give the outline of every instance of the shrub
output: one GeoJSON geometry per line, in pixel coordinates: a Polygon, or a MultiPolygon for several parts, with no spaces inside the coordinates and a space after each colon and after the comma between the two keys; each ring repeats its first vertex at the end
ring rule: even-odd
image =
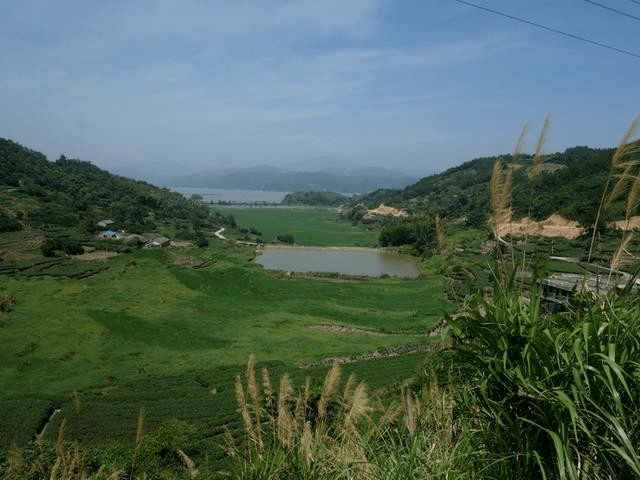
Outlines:
{"type": "Polygon", "coordinates": [[[458,338],[457,363],[465,368],[472,367],[471,390],[464,400],[465,410],[474,416],[479,426],[468,438],[474,447],[475,471],[496,478],[639,478],[640,469],[640,298],[627,296],[590,298],[574,311],[545,316],[538,314],[538,297],[533,293],[529,306],[515,286],[512,280],[497,280],[491,302],[478,295],[470,299],[463,315],[449,321],[458,338]]]}
{"type": "Polygon", "coordinates": [[[82,254],[84,250],[79,242],[69,237],[56,237],[58,238],[48,239],[42,247],[43,256],[50,257],[56,256],[57,252],[63,252],[68,255],[82,254]]]}
{"type": "Polygon", "coordinates": [[[21,223],[16,219],[7,215],[6,213],[0,211],[0,233],[5,232],[18,231],[22,229],[21,223]]]}
{"type": "Polygon", "coordinates": [[[294,244],[294,239],[292,235],[290,234],[287,234],[283,235],[278,235],[276,238],[278,241],[284,243],[292,245],[294,244]]]}

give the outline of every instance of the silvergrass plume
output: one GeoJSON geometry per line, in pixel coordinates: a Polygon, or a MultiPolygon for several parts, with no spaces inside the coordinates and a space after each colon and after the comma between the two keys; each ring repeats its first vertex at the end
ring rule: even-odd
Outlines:
{"type": "Polygon", "coordinates": [[[401,413],[403,409],[403,404],[397,401],[394,401],[385,409],[383,414],[380,418],[378,424],[382,427],[392,423],[398,418],[401,413]]]}
{"type": "Polygon", "coordinates": [[[305,421],[309,398],[310,386],[310,380],[308,376],[305,380],[305,386],[296,401],[296,405],[294,414],[298,429],[301,428],[305,421]]]}
{"type": "Polygon", "coordinates": [[[282,444],[290,448],[292,447],[296,428],[295,421],[289,408],[289,401],[294,391],[289,375],[285,373],[280,380],[280,386],[278,398],[277,434],[278,438],[282,444]]]}
{"type": "Polygon", "coordinates": [[[228,456],[235,457],[239,452],[232,434],[227,425],[224,425],[223,432],[223,437],[225,444],[226,448],[225,450],[228,456]]]}
{"type": "Polygon", "coordinates": [[[611,271],[619,270],[623,266],[627,265],[631,263],[633,259],[629,255],[627,248],[633,236],[632,232],[624,231],[623,237],[619,246],[612,258],[610,268],[611,271]]]}
{"type": "Polygon", "coordinates": [[[136,448],[138,448],[143,439],[144,435],[144,407],[140,407],[139,414],[137,419],[136,434],[136,448]]]}
{"type": "Polygon", "coordinates": [[[362,380],[349,395],[349,401],[347,405],[347,414],[344,419],[343,425],[343,429],[345,436],[345,440],[352,441],[359,439],[359,435],[357,427],[357,422],[361,419],[369,419],[369,415],[372,409],[369,405],[369,402],[366,383],[362,380]]]}
{"type": "Polygon", "coordinates": [[[314,459],[313,450],[314,438],[310,422],[306,421],[304,424],[302,434],[300,441],[300,452],[303,456],[308,467],[314,459]]]}
{"type": "Polygon", "coordinates": [[[632,180],[631,187],[625,203],[625,212],[627,223],[636,211],[638,204],[640,200],[640,176],[634,176],[631,180],[632,180]]]}
{"type": "Polygon", "coordinates": [[[190,477],[193,478],[197,476],[198,470],[194,461],[184,452],[180,449],[177,449],[176,451],[183,462],[188,472],[190,477]]]}
{"type": "Polygon", "coordinates": [[[512,159],[512,164],[514,168],[520,166],[520,162],[522,153],[526,139],[530,129],[532,122],[530,118],[525,124],[522,129],[516,145],[512,159]]]}
{"type": "Polygon", "coordinates": [[[24,462],[22,454],[16,443],[12,441],[10,446],[9,453],[9,472],[13,472],[17,474],[23,470],[24,466],[24,462]]]}
{"type": "Polygon", "coordinates": [[[64,434],[66,427],[66,422],[67,422],[66,418],[64,418],[61,423],[60,427],[59,428],[58,435],[55,448],[57,456],[61,456],[63,454],[64,450],[64,443],[63,445],[64,439],[64,434]]]}
{"type": "Polygon", "coordinates": [[[636,131],[640,125],[640,115],[638,115],[632,123],[621,140],[612,158],[612,168],[623,171],[617,175],[618,181],[614,186],[605,203],[605,209],[614,201],[618,199],[628,187],[628,185],[634,177],[633,172],[640,162],[639,158],[628,158],[639,151],[637,142],[631,142],[632,137],[635,135],[636,131]]]}
{"type": "Polygon", "coordinates": [[[530,181],[542,172],[542,166],[546,160],[542,153],[543,148],[547,140],[551,122],[551,113],[548,113],[546,117],[536,145],[536,149],[531,166],[528,170],[527,174],[530,181]]]}
{"type": "Polygon", "coordinates": [[[326,417],[326,409],[337,388],[340,378],[340,366],[335,361],[327,374],[324,381],[323,388],[320,399],[318,403],[318,415],[321,420],[326,417]]]}
{"type": "Polygon", "coordinates": [[[490,195],[491,211],[490,222],[492,230],[496,239],[500,239],[499,225],[508,221],[510,217],[510,210],[509,206],[511,197],[513,168],[505,174],[502,164],[499,160],[495,161],[490,182],[490,195]]]}
{"type": "Polygon", "coordinates": [[[253,412],[255,420],[254,432],[256,436],[256,440],[261,447],[262,444],[262,430],[261,425],[262,407],[259,395],[259,391],[255,374],[255,369],[254,356],[250,355],[247,365],[247,391],[252,403],[253,412]]]}
{"type": "Polygon", "coordinates": [[[273,390],[268,370],[265,366],[262,370],[263,389],[265,396],[265,403],[268,408],[273,405],[273,390]]]}
{"type": "Polygon", "coordinates": [[[251,441],[255,441],[256,438],[253,427],[253,423],[249,412],[248,405],[246,399],[245,394],[240,375],[237,375],[235,379],[235,386],[236,400],[238,404],[240,411],[245,431],[248,437],[251,441]]]}
{"type": "Polygon", "coordinates": [[[410,390],[408,388],[403,392],[403,396],[405,415],[405,420],[406,424],[410,437],[413,437],[415,429],[414,408],[412,404],[412,398],[410,390]]]}
{"type": "Polygon", "coordinates": [[[640,192],[640,188],[633,188],[638,172],[634,175],[633,171],[640,161],[638,158],[632,158],[640,152],[639,142],[630,142],[640,124],[640,115],[638,115],[631,124],[622,138],[612,158],[611,167],[614,169],[622,170],[622,172],[614,175],[610,173],[607,178],[594,224],[587,260],[588,264],[590,262],[595,244],[595,240],[602,211],[611,205],[611,203],[618,199],[628,187],[629,182],[633,182],[625,206],[625,215],[628,222],[637,205],[640,192]],[[612,177],[617,177],[618,179],[611,192],[607,194],[610,182],[612,177]]]}
{"type": "Polygon", "coordinates": [[[355,388],[355,382],[356,378],[354,373],[351,373],[348,378],[343,393],[343,403],[347,404],[350,402],[353,396],[355,388]]]}

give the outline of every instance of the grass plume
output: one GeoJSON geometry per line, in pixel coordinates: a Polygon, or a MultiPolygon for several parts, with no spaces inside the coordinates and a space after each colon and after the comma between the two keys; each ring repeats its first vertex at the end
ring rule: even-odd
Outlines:
{"type": "Polygon", "coordinates": [[[625,215],[627,223],[637,206],[640,195],[640,185],[636,185],[636,180],[640,175],[638,171],[640,147],[640,141],[631,142],[640,124],[640,115],[638,115],[629,126],[612,157],[611,166],[611,171],[604,186],[603,191],[592,230],[592,234],[587,259],[587,263],[591,261],[595,245],[596,235],[598,231],[603,211],[624,194],[626,190],[630,190],[625,205],[625,215]],[[607,191],[613,177],[618,179],[611,192],[607,191]]]}
{"type": "Polygon", "coordinates": [[[320,420],[325,420],[327,412],[327,407],[337,389],[340,379],[341,372],[338,363],[333,363],[332,367],[326,375],[320,399],[318,403],[318,416],[320,420]]]}
{"type": "Polygon", "coordinates": [[[540,174],[542,171],[542,167],[546,159],[542,152],[543,152],[543,148],[548,138],[551,122],[552,115],[549,112],[546,117],[539,135],[534,156],[531,165],[527,171],[527,175],[530,181],[540,174]]]}

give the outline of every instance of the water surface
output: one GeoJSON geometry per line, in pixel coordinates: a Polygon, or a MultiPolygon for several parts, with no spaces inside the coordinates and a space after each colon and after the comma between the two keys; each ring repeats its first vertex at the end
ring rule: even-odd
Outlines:
{"type": "Polygon", "coordinates": [[[377,277],[384,275],[400,277],[409,277],[414,278],[419,276],[418,259],[409,256],[387,252],[377,249],[355,248],[284,247],[279,247],[266,246],[263,252],[256,258],[256,262],[266,269],[282,271],[336,273],[347,275],[377,277]]]}
{"type": "Polygon", "coordinates": [[[193,194],[197,194],[202,196],[205,203],[209,203],[228,202],[236,204],[269,203],[267,204],[280,203],[284,198],[288,192],[227,189],[219,189],[188,187],[168,187],[173,191],[177,192],[188,198],[193,194]]]}

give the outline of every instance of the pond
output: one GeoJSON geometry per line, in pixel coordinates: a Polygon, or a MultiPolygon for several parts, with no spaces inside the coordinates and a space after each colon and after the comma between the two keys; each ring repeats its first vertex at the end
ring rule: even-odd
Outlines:
{"type": "Polygon", "coordinates": [[[336,273],[347,275],[377,277],[385,275],[399,277],[408,277],[415,278],[420,275],[419,260],[413,257],[369,248],[333,248],[266,246],[262,253],[256,258],[256,262],[268,270],[273,270],[297,272],[311,272],[336,273]]]}

